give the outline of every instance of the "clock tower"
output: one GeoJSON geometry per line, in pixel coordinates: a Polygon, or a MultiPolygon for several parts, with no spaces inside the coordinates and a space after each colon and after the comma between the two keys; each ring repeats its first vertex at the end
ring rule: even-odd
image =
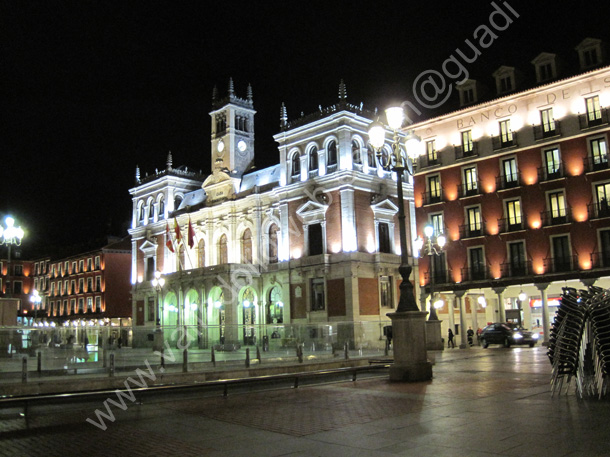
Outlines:
{"type": "Polygon", "coordinates": [[[233,79],[229,80],[228,96],[219,100],[215,87],[212,100],[213,109],[210,113],[212,125],[211,143],[212,149],[211,159],[212,163],[212,170],[219,168],[228,170],[231,176],[241,176],[253,165],[254,157],[254,116],[256,112],[253,108],[252,87],[248,85],[246,100],[238,97],[234,93],[233,79]]]}

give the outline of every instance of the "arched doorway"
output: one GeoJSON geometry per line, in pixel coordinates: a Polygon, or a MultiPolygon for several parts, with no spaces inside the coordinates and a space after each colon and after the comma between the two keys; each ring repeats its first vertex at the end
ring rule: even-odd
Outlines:
{"type": "Polygon", "coordinates": [[[255,326],[257,322],[257,301],[255,293],[253,289],[248,287],[243,291],[241,299],[243,332],[243,341],[244,345],[256,345],[256,331],[255,326]]]}
{"type": "Polygon", "coordinates": [[[282,324],[284,319],[284,304],[282,301],[282,292],[280,286],[275,286],[270,289],[268,296],[267,324],[282,324]]]}

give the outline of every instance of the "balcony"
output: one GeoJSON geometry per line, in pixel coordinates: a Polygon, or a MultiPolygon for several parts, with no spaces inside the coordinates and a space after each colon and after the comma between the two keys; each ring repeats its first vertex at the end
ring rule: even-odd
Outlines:
{"type": "Polygon", "coordinates": [[[423,204],[425,205],[429,205],[443,202],[443,197],[442,197],[444,193],[442,189],[438,192],[426,192],[422,194],[423,198],[423,204]]]}
{"type": "Polygon", "coordinates": [[[610,168],[607,155],[604,156],[590,157],[585,158],[584,161],[585,170],[588,172],[593,172],[597,171],[606,170],[610,168]]]}
{"type": "Polygon", "coordinates": [[[476,157],[479,155],[478,150],[478,142],[472,142],[472,147],[469,149],[465,149],[463,145],[458,145],[454,146],[455,150],[455,159],[458,160],[467,158],[476,157]]]}
{"type": "Polygon", "coordinates": [[[590,220],[594,219],[598,219],[610,217],[610,204],[605,200],[597,203],[590,204],[587,206],[588,210],[588,219],[590,220]]]}
{"type": "MultiPolygon", "coordinates": [[[[443,268],[433,272],[432,279],[433,284],[446,284],[452,281],[449,280],[451,271],[443,268]]],[[[427,284],[430,284],[430,273],[428,270],[425,274],[425,279],[427,284]]]]}
{"type": "Polygon", "coordinates": [[[515,173],[507,175],[503,175],[496,177],[496,190],[505,190],[518,187],[523,185],[522,178],[519,173],[515,173]]]}
{"type": "Polygon", "coordinates": [[[501,272],[502,278],[512,278],[528,276],[532,271],[532,263],[531,259],[526,261],[516,261],[504,263],[501,264],[501,272]]]}
{"type": "Polygon", "coordinates": [[[574,269],[578,264],[578,255],[571,255],[573,256],[555,257],[551,257],[544,259],[544,266],[546,274],[553,273],[565,273],[574,271],[574,269]]]}
{"type": "Polygon", "coordinates": [[[591,258],[592,268],[610,268],[610,250],[603,252],[597,252],[591,253],[591,258]]]}
{"type": "Polygon", "coordinates": [[[465,239],[479,237],[484,236],[485,234],[482,227],[486,224],[483,220],[483,223],[478,226],[474,224],[463,225],[459,227],[460,235],[460,239],[465,239]]]}
{"type": "Polygon", "coordinates": [[[587,113],[579,115],[579,124],[581,130],[593,128],[609,124],[608,112],[607,108],[601,108],[601,109],[587,113]]]}
{"type": "Polygon", "coordinates": [[[511,131],[509,135],[492,136],[492,147],[494,151],[502,149],[516,147],[518,146],[517,137],[517,132],[513,132],[511,131]]]}
{"type": "Polygon", "coordinates": [[[554,122],[554,128],[550,128],[550,125],[533,125],[534,137],[537,142],[538,141],[562,135],[561,134],[561,126],[560,121],[556,120],[554,122]]]}
{"type": "Polygon", "coordinates": [[[546,227],[559,225],[573,222],[571,213],[567,208],[562,211],[549,211],[541,212],[541,222],[543,227],[546,227]]]}
{"type": "Polygon", "coordinates": [[[429,158],[426,154],[426,156],[419,157],[418,162],[418,167],[421,168],[426,168],[434,166],[441,164],[440,163],[438,156],[435,158],[429,158]]]}
{"type": "Polygon", "coordinates": [[[475,281],[479,281],[486,280],[491,278],[489,271],[489,266],[482,266],[474,267],[469,267],[461,269],[462,278],[462,282],[475,281]]]}
{"type": "Polygon", "coordinates": [[[466,184],[460,184],[458,187],[458,195],[461,197],[465,197],[476,196],[481,194],[481,185],[479,180],[474,183],[466,184]]]}
{"type": "Polygon", "coordinates": [[[557,169],[553,170],[548,167],[541,167],[537,169],[538,173],[538,182],[545,182],[553,180],[560,179],[565,177],[564,164],[560,163],[557,169]]]}
{"type": "Polygon", "coordinates": [[[514,218],[504,218],[502,219],[498,219],[498,225],[500,233],[507,233],[519,231],[524,230],[524,226],[523,222],[521,218],[518,219],[514,218]]]}

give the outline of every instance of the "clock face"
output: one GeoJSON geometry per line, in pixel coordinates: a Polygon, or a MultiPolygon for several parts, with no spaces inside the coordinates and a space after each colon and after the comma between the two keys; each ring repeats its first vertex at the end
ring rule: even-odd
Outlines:
{"type": "Polygon", "coordinates": [[[244,152],[247,148],[247,145],[245,141],[244,140],[240,140],[237,145],[238,148],[240,152],[244,152]]]}
{"type": "Polygon", "coordinates": [[[222,140],[218,142],[217,146],[217,150],[220,154],[221,153],[224,151],[225,146],[223,141],[222,140]]]}

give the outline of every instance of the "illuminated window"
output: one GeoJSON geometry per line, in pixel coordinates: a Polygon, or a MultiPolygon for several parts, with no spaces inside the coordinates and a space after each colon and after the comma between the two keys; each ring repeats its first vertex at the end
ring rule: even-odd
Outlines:
{"type": "Polygon", "coordinates": [[[436,214],[431,214],[429,215],[430,225],[432,225],[433,229],[433,233],[436,235],[443,234],[444,232],[444,220],[443,213],[434,213],[436,214]]]}
{"type": "Polygon", "coordinates": [[[550,133],[555,131],[556,127],[555,121],[552,108],[548,108],[540,111],[541,120],[541,124],[543,133],[550,133]]]}
{"type": "Polygon", "coordinates": [[[558,191],[560,192],[555,192],[549,193],[549,205],[551,213],[551,217],[555,219],[556,218],[562,218],[566,216],[565,197],[563,191],[558,191]]]}
{"type": "Polygon", "coordinates": [[[590,125],[596,124],[600,122],[602,118],[602,115],[600,106],[599,97],[595,96],[591,97],[585,99],[586,107],[587,120],[590,125]]]}
{"type": "Polygon", "coordinates": [[[482,224],[481,211],[479,205],[474,207],[470,207],[466,209],[467,224],[468,236],[480,236],[482,233],[482,224]]]}
{"type": "Polygon", "coordinates": [[[464,168],[463,172],[464,186],[464,195],[474,195],[478,193],[478,188],[477,167],[467,167],[469,168],[464,168]]]}
{"type": "Polygon", "coordinates": [[[429,165],[436,164],[438,159],[437,152],[435,145],[435,140],[429,140],[431,141],[426,141],[426,155],[428,162],[429,165]]]}
{"type": "Polygon", "coordinates": [[[92,312],[93,310],[93,297],[87,297],[87,312],[92,312]]]}
{"type": "Polygon", "coordinates": [[[228,263],[227,239],[226,235],[223,234],[220,238],[218,244],[218,264],[224,264],[228,263]]]}
{"type": "Polygon", "coordinates": [[[596,217],[606,217],[610,216],[610,181],[605,183],[597,184],[595,187],[595,195],[597,202],[596,208],[597,212],[596,217]]]}
{"type": "Polygon", "coordinates": [[[441,193],[440,176],[438,175],[428,176],[427,180],[428,192],[429,196],[428,203],[435,203],[441,201],[441,193]]]}
{"type": "Polygon", "coordinates": [[[500,134],[500,141],[503,146],[512,144],[513,140],[513,135],[512,131],[510,127],[510,120],[504,120],[499,122],[500,134]]]}
{"type": "Polygon", "coordinates": [[[517,164],[516,160],[513,156],[512,158],[506,159],[502,161],[502,168],[503,172],[504,184],[508,187],[510,187],[518,185],[518,177],[517,164]]]}
{"type": "Polygon", "coordinates": [[[509,230],[515,230],[521,228],[522,220],[522,216],[520,204],[520,200],[516,199],[517,200],[512,200],[506,201],[506,217],[508,225],[509,230]]]}
{"type": "Polygon", "coordinates": [[[394,308],[393,289],[392,284],[394,279],[390,276],[381,276],[379,281],[380,285],[380,304],[382,308],[394,308]]]}
{"type": "Polygon", "coordinates": [[[472,134],[471,130],[467,130],[469,131],[465,131],[461,132],[461,140],[462,150],[464,154],[465,155],[474,151],[474,146],[472,138],[472,134]]]}
{"type": "Polygon", "coordinates": [[[311,311],[321,311],[325,310],[325,299],[324,294],[325,282],[324,278],[313,278],[310,283],[311,291],[311,311]]]}
{"type": "Polygon", "coordinates": [[[590,141],[590,147],[594,169],[603,168],[607,167],[608,161],[607,144],[605,138],[596,138],[591,140],[590,141]]]}
{"type": "Polygon", "coordinates": [[[544,150],[544,161],[546,177],[548,179],[552,179],[556,178],[561,177],[561,172],[560,151],[558,147],[552,147],[544,150]]]}

